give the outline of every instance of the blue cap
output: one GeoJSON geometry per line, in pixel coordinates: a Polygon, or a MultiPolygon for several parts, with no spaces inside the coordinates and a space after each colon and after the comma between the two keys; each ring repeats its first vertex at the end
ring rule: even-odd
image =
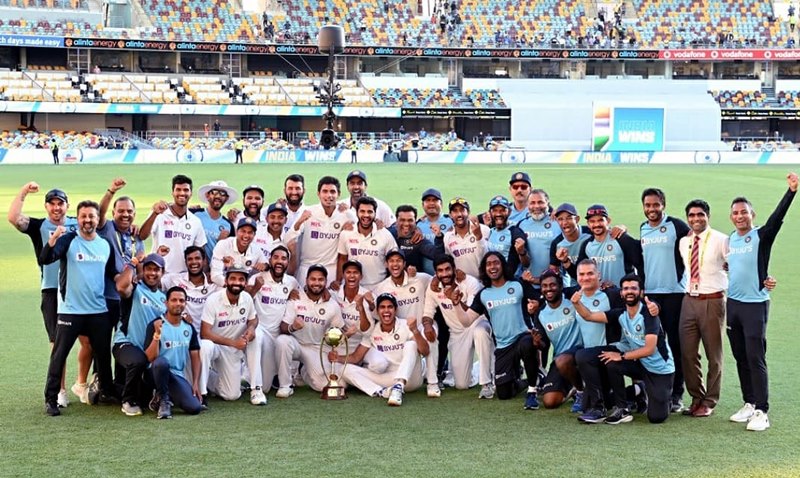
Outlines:
{"type": "Polygon", "coordinates": [[[527,173],[523,172],[515,172],[511,177],[508,184],[512,184],[516,182],[526,182],[529,186],[533,185],[530,177],[527,173]]]}
{"type": "Polygon", "coordinates": [[[563,203],[556,208],[555,212],[555,216],[557,216],[564,211],[572,216],[578,216],[577,210],[575,206],[569,203],[563,203]]]}
{"type": "Polygon", "coordinates": [[[421,199],[424,201],[427,197],[431,197],[431,196],[441,201],[442,200],[442,196],[439,190],[438,190],[434,188],[430,188],[425,190],[422,194],[421,199]]]}
{"type": "Polygon", "coordinates": [[[244,188],[242,192],[242,196],[244,196],[250,191],[258,191],[263,199],[264,196],[265,198],[265,192],[264,190],[261,186],[253,184],[255,185],[250,185],[244,188]]]}
{"type": "Polygon", "coordinates": [[[349,182],[351,179],[356,178],[360,178],[365,184],[367,183],[367,179],[366,174],[362,171],[358,170],[354,170],[347,175],[346,182],[349,182]]]}
{"type": "Polygon", "coordinates": [[[403,251],[399,249],[395,249],[390,251],[386,253],[385,258],[387,260],[391,257],[395,255],[400,255],[398,256],[402,257],[404,261],[406,259],[405,255],[403,251]]]}
{"type": "Polygon", "coordinates": [[[162,256],[156,253],[152,253],[147,255],[142,262],[143,267],[150,263],[158,265],[162,270],[165,268],[165,262],[162,256]]]}
{"type": "Polygon", "coordinates": [[[257,222],[253,219],[249,217],[245,217],[241,219],[240,219],[237,224],[237,229],[246,226],[252,227],[254,231],[256,231],[258,227],[257,222]]]}
{"type": "Polygon", "coordinates": [[[273,212],[281,212],[285,215],[288,215],[288,211],[286,207],[281,203],[279,202],[275,202],[277,203],[271,203],[268,207],[267,211],[267,215],[268,215],[273,212]]]}
{"type": "Polygon", "coordinates": [[[511,205],[507,198],[501,195],[499,195],[492,198],[489,203],[489,209],[490,209],[496,206],[502,206],[510,210],[511,205]]]}
{"type": "Polygon", "coordinates": [[[63,190],[59,189],[53,189],[48,191],[45,197],[45,203],[47,203],[54,199],[58,199],[68,204],[67,194],[63,190]]]}
{"type": "Polygon", "coordinates": [[[307,277],[312,272],[316,271],[322,273],[325,278],[329,277],[328,276],[328,271],[326,267],[320,264],[314,264],[309,267],[307,271],[307,277]]]}
{"type": "Polygon", "coordinates": [[[608,212],[605,206],[601,204],[596,204],[591,206],[587,210],[586,214],[585,219],[589,220],[588,219],[594,216],[602,216],[607,218],[609,217],[608,212]]]}

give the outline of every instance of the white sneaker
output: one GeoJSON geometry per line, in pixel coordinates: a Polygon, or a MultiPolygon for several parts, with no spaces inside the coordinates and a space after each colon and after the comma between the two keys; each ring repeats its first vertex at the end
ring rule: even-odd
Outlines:
{"type": "Polygon", "coordinates": [[[57,397],[57,404],[59,408],[65,408],[70,404],[69,399],[66,390],[62,389],[59,393],[57,397]]]}
{"type": "Polygon", "coordinates": [[[402,385],[396,384],[391,388],[387,404],[390,406],[401,406],[403,399],[403,390],[402,385]]]}
{"type": "Polygon", "coordinates": [[[76,382],[72,385],[71,389],[72,393],[78,397],[81,403],[85,404],[89,404],[88,391],[88,384],[86,383],[81,384],[76,382]]]}
{"type": "Polygon", "coordinates": [[[250,398],[251,404],[258,406],[262,406],[267,404],[267,399],[260,386],[257,386],[251,390],[250,394],[250,398]]]}
{"type": "Polygon", "coordinates": [[[142,410],[138,405],[127,402],[123,402],[122,405],[121,410],[125,415],[130,416],[142,416],[142,410]]]}
{"type": "Polygon", "coordinates": [[[746,423],[754,416],[755,410],[754,405],[749,403],[745,403],[743,407],[738,411],[730,417],[730,421],[738,423],[746,423]]]}
{"type": "Polygon", "coordinates": [[[770,424],[767,413],[756,409],[751,419],[748,421],[746,429],[750,431],[764,431],[770,427],[770,424]]]}
{"type": "Polygon", "coordinates": [[[438,383],[433,383],[435,384],[428,384],[427,387],[427,396],[430,398],[440,398],[442,393],[438,383]]]}
{"type": "Polygon", "coordinates": [[[291,387],[280,387],[277,391],[275,396],[277,397],[275,398],[286,398],[290,397],[293,393],[293,388],[291,387]]]}
{"type": "Polygon", "coordinates": [[[391,388],[389,387],[384,387],[378,391],[373,394],[373,396],[379,398],[388,399],[390,395],[391,388]]]}
{"type": "Polygon", "coordinates": [[[494,384],[488,383],[483,385],[482,386],[479,395],[478,399],[493,399],[495,392],[494,384]]]}

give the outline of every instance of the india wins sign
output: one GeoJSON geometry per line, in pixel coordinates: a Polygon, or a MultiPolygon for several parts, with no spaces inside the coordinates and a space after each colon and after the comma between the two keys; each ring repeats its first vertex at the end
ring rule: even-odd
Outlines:
{"type": "Polygon", "coordinates": [[[593,103],[592,151],[626,151],[655,152],[664,150],[665,107],[655,106],[634,106],[612,105],[601,103],[593,103]]]}

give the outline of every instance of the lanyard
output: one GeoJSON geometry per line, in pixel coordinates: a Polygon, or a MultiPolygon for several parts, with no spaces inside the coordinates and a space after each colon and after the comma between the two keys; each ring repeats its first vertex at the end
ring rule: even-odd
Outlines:
{"type": "Polygon", "coordinates": [[[135,241],[133,240],[133,236],[130,236],[130,247],[127,251],[124,246],[124,242],[123,238],[125,233],[116,230],[116,234],[120,252],[123,258],[132,259],[135,255],[135,241]]]}

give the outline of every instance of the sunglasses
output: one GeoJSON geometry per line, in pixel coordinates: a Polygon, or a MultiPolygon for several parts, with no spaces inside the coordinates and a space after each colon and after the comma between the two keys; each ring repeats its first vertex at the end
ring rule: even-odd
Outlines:
{"type": "Polygon", "coordinates": [[[229,196],[228,193],[222,190],[221,190],[214,189],[209,191],[209,194],[214,195],[222,196],[223,197],[227,197],[229,196]]]}
{"type": "Polygon", "coordinates": [[[458,197],[453,199],[449,202],[449,206],[459,205],[464,206],[468,206],[468,203],[466,199],[458,197]]]}
{"type": "Polygon", "coordinates": [[[604,209],[591,209],[587,210],[587,216],[607,216],[607,211],[604,209]]]}

